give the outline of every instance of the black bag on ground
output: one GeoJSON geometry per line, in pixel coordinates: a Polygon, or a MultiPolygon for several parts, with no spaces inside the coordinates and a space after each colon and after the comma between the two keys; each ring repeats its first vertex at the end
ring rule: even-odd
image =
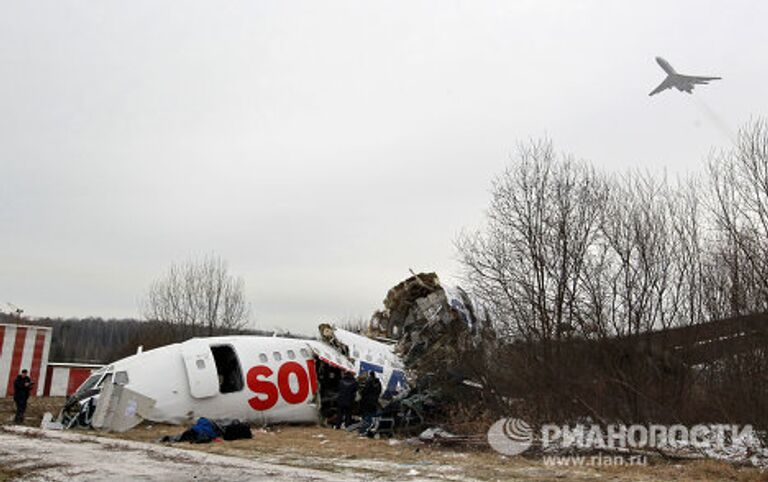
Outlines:
{"type": "Polygon", "coordinates": [[[223,427],[223,439],[227,441],[242,439],[252,439],[252,434],[249,426],[240,422],[239,420],[235,420],[228,424],[223,427]]]}

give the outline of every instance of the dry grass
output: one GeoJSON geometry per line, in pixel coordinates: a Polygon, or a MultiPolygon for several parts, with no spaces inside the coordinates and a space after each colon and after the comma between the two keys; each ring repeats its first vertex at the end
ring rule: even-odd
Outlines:
{"type": "Polygon", "coordinates": [[[4,482],[16,480],[22,477],[26,472],[20,469],[10,467],[0,464],[0,482],[4,482]]]}
{"type": "MultiPolygon", "coordinates": [[[[740,467],[724,462],[709,460],[671,462],[652,458],[647,466],[581,467],[547,467],[540,458],[504,457],[490,451],[477,449],[453,449],[422,445],[411,445],[406,441],[398,440],[392,445],[388,439],[375,440],[360,438],[356,434],[313,426],[279,426],[264,430],[254,429],[254,439],[204,444],[177,443],[178,447],[225,455],[255,459],[288,465],[336,471],[353,466],[358,470],[368,468],[373,476],[395,466],[415,469],[425,474],[440,473],[484,480],[536,480],[560,478],[571,480],[593,480],[597,478],[615,480],[674,480],[687,481],[716,480],[750,481],[768,480],[765,474],[754,468],[740,467]]],[[[164,435],[174,435],[184,431],[182,427],[149,424],[141,426],[125,434],[98,434],[118,438],[154,443],[164,435]]]]}
{"type": "MultiPolygon", "coordinates": [[[[45,412],[50,412],[56,416],[65,402],[65,397],[30,397],[26,412],[24,425],[29,426],[39,427],[45,412]]],[[[15,406],[12,398],[8,397],[6,398],[0,398],[0,424],[12,423],[15,415],[15,406]]]]}
{"type": "MultiPolygon", "coordinates": [[[[571,480],[593,480],[597,479],[654,481],[659,480],[698,481],[704,480],[768,481],[768,475],[754,468],[740,467],[724,462],[709,460],[674,462],[650,458],[648,466],[568,467],[546,466],[540,458],[504,457],[491,451],[480,449],[453,449],[422,445],[412,445],[403,439],[391,443],[388,439],[375,440],[359,437],[355,434],[317,426],[277,426],[266,429],[253,429],[254,439],[204,444],[179,443],[176,447],[258,460],[292,466],[308,467],[335,472],[353,468],[358,471],[369,471],[371,476],[413,469],[425,475],[439,473],[449,477],[485,480],[549,480],[559,478],[571,480]]],[[[163,436],[180,434],[185,427],[157,424],[144,424],[124,434],[92,433],[99,436],[155,443],[163,436]]],[[[62,399],[32,399],[30,405],[28,425],[38,424],[43,412],[63,403],[62,399]]],[[[11,468],[0,472],[0,482],[19,476],[11,468]]],[[[12,405],[3,399],[0,403],[0,417],[6,418],[12,405]]]]}
{"type": "Polygon", "coordinates": [[[39,471],[43,471],[61,466],[57,464],[42,464],[38,463],[32,464],[21,461],[17,461],[15,465],[0,464],[0,482],[13,481],[28,477],[39,471]]]}

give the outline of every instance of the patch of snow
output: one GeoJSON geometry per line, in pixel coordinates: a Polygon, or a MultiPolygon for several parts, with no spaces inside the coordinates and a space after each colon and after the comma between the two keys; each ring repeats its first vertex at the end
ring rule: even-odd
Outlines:
{"type": "MultiPolygon", "coordinates": [[[[381,481],[408,481],[465,480],[458,468],[445,464],[432,474],[422,474],[411,464],[399,464],[386,461],[363,459],[317,459],[329,466],[330,470],[312,469],[281,464],[279,460],[264,458],[260,460],[214,454],[169,446],[87,435],[71,432],[49,431],[24,427],[0,427],[0,464],[9,467],[25,468],[30,471],[24,480],[65,481],[139,480],[194,480],[217,481],[243,480],[266,481],[354,481],[371,478],[371,470],[376,472],[375,479],[381,481]],[[448,475],[445,471],[457,473],[448,475]]],[[[313,456],[305,456],[306,461],[315,460],[313,456]]],[[[329,443],[329,439],[322,439],[320,444],[329,443]]]]}

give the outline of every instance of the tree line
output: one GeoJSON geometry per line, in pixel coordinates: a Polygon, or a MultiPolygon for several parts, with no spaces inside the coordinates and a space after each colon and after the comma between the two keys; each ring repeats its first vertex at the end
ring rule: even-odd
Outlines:
{"type": "MultiPolygon", "coordinates": [[[[0,313],[0,323],[23,324],[53,327],[49,361],[54,362],[106,364],[136,352],[139,346],[149,349],[171,343],[183,341],[189,337],[179,332],[173,325],[166,322],[135,319],[105,319],[97,317],[79,318],[54,318],[50,317],[31,319],[0,313]]],[[[263,336],[272,336],[271,332],[256,330],[217,328],[214,335],[245,334],[263,336]]],[[[197,335],[190,333],[190,336],[206,336],[208,330],[200,330],[197,335]]]]}
{"type": "Polygon", "coordinates": [[[464,280],[495,328],[498,344],[467,356],[467,362],[486,383],[487,408],[496,416],[513,412],[533,420],[569,420],[581,416],[614,421],[723,421],[746,420],[768,426],[768,379],[768,354],[764,348],[730,355],[716,362],[689,366],[642,338],[647,333],[768,310],[768,121],[759,118],[742,127],[732,147],[709,154],[704,172],[672,180],[641,170],[610,174],[570,155],[557,152],[550,140],[535,140],[522,144],[506,169],[493,180],[486,220],[480,229],[463,233],[456,241],[464,280]],[[526,400],[521,406],[510,406],[510,400],[526,400]],[[638,340],[624,345],[615,340],[638,340]]]}
{"type": "Polygon", "coordinates": [[[768,304],[768,123],[761,118],[741,129],[733,149],[714,153],[707,159],[707,173],[674,180],[639,170],[612,176],[568,155],[557,153],[549,140],[532,141],[519,147],[516,159],[493,181],[492,198],[483,229],[462,234],[456,242],[466,281],[506,337],[551,341],[576,336],[591,338],[629,335],[765,310],[768,304]]]}

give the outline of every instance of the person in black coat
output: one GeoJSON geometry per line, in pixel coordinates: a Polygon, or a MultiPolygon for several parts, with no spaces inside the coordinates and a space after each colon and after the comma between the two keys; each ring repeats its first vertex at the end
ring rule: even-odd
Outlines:
{"type": "Polygon", "coordinates": [[[31,389],[34,383],[28,375],[28,371],[24,368],[14,381],[13,388],[13,396],[16,407],[15,423],[21,424],[24,420],[24,415],[26,410],[27,404],[31,389]]]}
{"type": "Polygon", "coordinates": [[[377,411],[379,398],[381,394],[382,387],[381,383],[376,376],[375,372],[370,371],[367,379],[361,393],[360,408],[361,416],[365,419],[372,417],[377,411]]]}
{"type": "Polygon", "coordinates": [[[339,389],[337,399],[337,404],[339,412],[338,420],[335,428],[339,428],[343,425],[349,427],[352,423],[352,409],[358,387],[357,382],[351,372],[346,372],[339,383],[339,389]]]}

